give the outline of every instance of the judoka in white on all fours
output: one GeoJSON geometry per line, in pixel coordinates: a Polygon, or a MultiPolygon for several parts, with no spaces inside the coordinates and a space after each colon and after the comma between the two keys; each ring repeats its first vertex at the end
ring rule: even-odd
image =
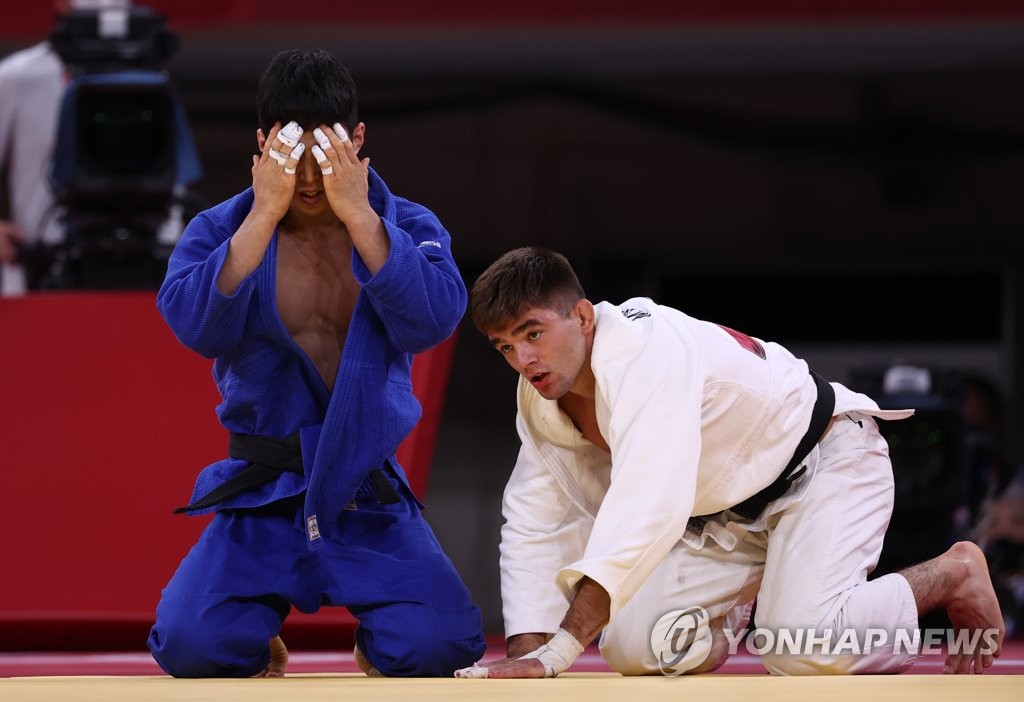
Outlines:
{"type": "MultiPolygon", "coordinates": [[[[679,532],[691,514],[713,514],[739,502],[773,481],[788,461],[809,420],[815,390],[806,364],[777,344],[765,343],[766,360],[752,353],[721,328],[639,298],[617,306],[599,302],[593,356],[597,379],[598,422],[613,444],[611,455],[588,443],[554,401],[544,399],[525,378],[520,378],[518,427],[524,446],[505,493],[501,569],[506,634],[556,630],[567,606],[566,595],[584,574],[610,587],[613,619],[601,639],[602,654],[622,673],[659,672],[658,659],[650,644],[650,629],[665,612],[697,605],[707,608],[713,622],[752,600],[761,584],[758,609],[759,626],[815,627],[831,622],[854,628],[885,625],[894,601],[899,603],[893,627],[916,627],[913,593],[899,575],[860,585],[878,559],[892,507],[893,481],[887,450],[870,414],[900,419],[911,412],[882,412],[871,399],[836,384],[838,421],[807,459],[808,472],[754,524],[728,512],[707,519],[701,534],[679,532]],[[669,373],[673,364],[700,365],[702,373],[669,373]],[[855,530],[829,528],[844,510],[855,530]],[[629,429],[632,434],[621,452],[616,450],[614,436],[629,429]],[[683,383],[702,376],[703,392],[694,393],[683,383]],[[611,491],[612,461],[622,466],[611,491]],[[543,562],[551,577],[532,577],[543,562]],[[625,310],[641,310],[650,316],[629,318],[625,310]],[[556,525],[557,540],[539,525],[556,525]],[[616,426],[619,417],[632,419],[633,426],[616,426]]],[[[893,671],[910,666],[914,657],[884,651],[874,655],[801,663],[825,668],[837,666],[893,671]]]]}
{"type": "MultiPolygon", "coordinates": [[[[601,633],[600,650],[614,669],[628,675],[712,671],[728,654],[726,631],[740,631],[756,597],[759,629],[889,631],[889,646],[851,652],[826,648],[761,656],[769,671],[788,674],[898,672],[913,663],[913,654],[892,646],[895,630],[915,629],[918,613],[945,607],[957,629],[1002,628],[1001,616],[981,552],[972,544],[959,544],[929,562],[867,582],[878,560],[893,505],[893,476],[887,446],[874,419],[908,418],[912,410],[882,411],[872,399],[811,375],[806,363],[781,347],[638,297],[618,305],[588,302],[567,260],[553,252],[528,247],[507,253],[481,274],[472,291],[473,322],[519,374],[517,428],[523,445],[504,494],[500,574],[509,661],[489,666],[488,677],[554,676],[525,655],[562,629],[584,646],[601,633]],[[662,631],[667,613],[701,610],[685,640],[662,631]],[[760,495],[784,473],[796,479],[749,508],[750,497],[760,495]],[[694,651],[678,656],[691,639],[694,651]]],[[[992,656],[951,656],[946,663],[959,673],[991,666],[992,656]]]]}

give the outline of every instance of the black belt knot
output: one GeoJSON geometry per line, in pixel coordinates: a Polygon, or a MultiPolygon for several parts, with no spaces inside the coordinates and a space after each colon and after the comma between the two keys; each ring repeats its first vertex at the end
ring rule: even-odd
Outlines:
{"type": "MultiPolygon", "coordinates": [[[[298,432],[282,438],[243,434],[231,432],[229,442],[229,456],[250,464],[238,474],[215,488],[198,500],[176,509],[175,514],[208,508],[275,479],[285,472],[304,475],[300,438],[298,432]]],[[[381,468],[374,468],[368,475],[370,489],[380,503],[392,504],[401,500],[381,468]]]]}

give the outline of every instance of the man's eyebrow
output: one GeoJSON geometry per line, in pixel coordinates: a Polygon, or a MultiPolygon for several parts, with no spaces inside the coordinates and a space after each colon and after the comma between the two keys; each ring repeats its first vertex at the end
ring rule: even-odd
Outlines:
{"type": "MultiPolygon", "coordinates": [[[[541,320],[534,318],[530,318],[525,320],[509,332],[509,336],[514,337],[529,327],[542,324],[541,320]]],[[[498,346],[503,340],[499,337],[489,337],[489,340],[492,346],[498,346]]]]}

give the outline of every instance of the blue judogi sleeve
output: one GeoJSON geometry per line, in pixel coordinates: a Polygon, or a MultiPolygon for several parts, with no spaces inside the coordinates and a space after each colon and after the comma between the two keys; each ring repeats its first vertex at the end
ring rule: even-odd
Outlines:
{"type": "Polygon", "coordinates": [[[189,222],[169,260],[167,275],[157,295],[158,308],[177,338],[186,346],[208,358],[221,356],[236,346],[243,338],[248,310],[256,287],[254,273],[243,280],[234,294],[225,297],[215,285],[225,261],[231,236],[235,233],[233,227],[244,219],[252,204],[253,194],[250,189],[212,209],[199,214],[189,222]]]}
{"type": "Polygon", "coordinates": [[[382,221],[389,238],[390,250],[388,259],[378,273],[372,276],[357,253],[353,252],[353,272],[358,282],[362,285],[375,312],[383,322],[389,341],[396,349],[408,353],[419,353],[447,339],[461,320],[467,305],[467,291],[452,257],[449,234],[434,214],[425,208],[402,198],[392,196],[387,203],[382,221]]]}

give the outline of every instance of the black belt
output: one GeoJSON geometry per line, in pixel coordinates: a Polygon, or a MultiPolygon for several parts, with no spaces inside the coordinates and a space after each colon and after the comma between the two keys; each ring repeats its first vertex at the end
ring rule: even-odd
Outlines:
{"type": "Polygon", "coordinates": [[[834,390],[828,382],[815,372],[811,371],[817,390],[817,398],[813,407],[809,427],[799,443],[791,460],[775,481],[749,498],[731,508],[734,513],[751,520],[758,518],[770,502],[780,497],[788,491],[792,483],[806,471],[806,466],[799,465],[825,432],[833,415],[835,404],[834,390]]]}
{"type": "MultiPolygon", "coordinates": [[[[175,514],[208,508],[275,479],[285,472],[304,475],[299,432],[282,439],[255,435],[248,435],[231,432],[228,453],[233,458],[249,462],[249,466],[196,501],[176,509],[175,514]]],[[[374,468],[368,475],[370,489],[381,503],[392,504],[401,500],[381,468],[374,468]]]]}

